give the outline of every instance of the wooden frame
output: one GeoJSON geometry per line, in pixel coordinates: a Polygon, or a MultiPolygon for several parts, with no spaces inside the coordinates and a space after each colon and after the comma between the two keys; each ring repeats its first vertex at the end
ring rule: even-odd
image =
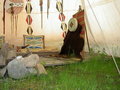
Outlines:
{"type": "Polygon", "coordinates": [[[31,49],[45,49],[45,44],[44,35],[23,35],[24,39],[24,45],[29,45],[28,48],[31,49]]]}

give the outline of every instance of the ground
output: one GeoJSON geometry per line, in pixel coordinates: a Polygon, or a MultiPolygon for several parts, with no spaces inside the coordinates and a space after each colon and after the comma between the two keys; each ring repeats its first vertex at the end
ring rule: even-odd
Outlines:
{"type": "MultiPolygon", "coordinates": [[[[104,55],[98,54],[90,54],[91,57],[87,58],[85,58],[86,60],[81,63],[82,62],[76,62],[78,63],[64,65],[58,66],[46,67],[46,69],[48,73],[48,75],[43,75],[39,76],[35,75],[30,75],[30,76],[20,80],[14,80],[10,78],[8,78],[0,79],[0,90],[119,90],[120,88],[120,76],[117,71],[113,62],[112,58],[104,55]]],[[[49,57],[49,56],[47,51],[43,53],[39,53],[40,57],[43,54],[44,57],[49,57]]],[[[120,65],[120,58],[116,58],[116,60],[118,64],[119,67],[120,65]]],[[[59,52],[52,52],[52,53],[48,53],[50,54],[56,54],[59,52]]]]}

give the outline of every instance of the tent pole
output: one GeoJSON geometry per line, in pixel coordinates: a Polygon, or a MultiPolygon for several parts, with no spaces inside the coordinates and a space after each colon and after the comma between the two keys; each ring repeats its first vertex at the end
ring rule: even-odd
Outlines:
{"type": "Polygon", "coordinates": [[[87,43],[89,52],[90,52],[90,46],[88,36],[86,28],[86,25],[85,28],[86,31],[85,31],[87,43]]]}
{"type": "Polygon", "coordinates": [[[6,0],[4,0],[3,7],[3,34],[5,34],[5,6],[6,0]]]}

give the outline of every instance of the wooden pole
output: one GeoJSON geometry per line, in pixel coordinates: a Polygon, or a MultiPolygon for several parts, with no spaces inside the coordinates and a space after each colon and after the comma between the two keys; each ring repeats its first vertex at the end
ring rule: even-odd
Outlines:
{"type": "Polygon", "coordinates": [[[90,46],[88,36],[86,28],[86,25],[85,27],[85,31],[87,43],[89,52],[90,52],[90,46]]]}
{"type": "Polygon", "coordinates": [[[5,6],[6,0],[4,0],[3,7],[3,34],[5,34],[5,6]]]}

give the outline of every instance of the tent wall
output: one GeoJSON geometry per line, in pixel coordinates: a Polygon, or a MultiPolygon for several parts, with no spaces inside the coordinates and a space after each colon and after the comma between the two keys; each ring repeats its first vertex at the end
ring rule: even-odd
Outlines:
{"type": "Polygon", "coordinates": [[[106,52],[106,53],[110,55],[113,54],[115,56],[120,56],[120,34],[119,36],[120,30],[120,14],[119,9],[120,11],[120,6],[118,5],[120,2],[120,0],[82,0],[82,2],[84,6],[86,14],[86,21],[88,32],[89,39],[91,48],[92,48],[96,51],[106,52]]]}
{"type": "MultiPolygon", "coordinates": [[[[45,35],[45,43],[46,47],[58,48],[59,49],[62,45],[61,46],[63,39],[62,34],[63,32],[61,28],[60,29],[61,25],[61,21],[58,19],[59,13],[56,8],[56,0],[50,0],[50,11],[48,20],[47,17],[47,0],[44,0],[43,3],[43,18],[44,16],[43,20],[44,24],[43,22],[43,29],[41,29],[41,17],[40,13],[39,0],[31,0],[32,6],[33,9],[31,14],[33,21],[32,25],[31,25],[33,29],[33,35],[45,35]]],[[[6,32],[5,36],[6,38],[6,42],[16,45],[23,45],[23,35],[25,35],[28,33],[26,32],[28,25],[27,27],[26,19],[27,15],[25,9],[18,15],[19,16],[18,23],[18,29],[17,38],[13,33],[11,36],[11,15],[7,13],[6,14],[6,32]]],[[[74,13],[76,13],[79,7],[80,1],[78,0],[72,1],[74,0],[69,0],[69,2],[68,4],[68,0],[64,0],[64,13],[66,17],[65,21],[67,24],[70,18],[71,18],[74,13]]],[[[0,33],[2,36],[2,18],[3,0],[0,0],[0,21],[1,19],[0,26],[0,33]]],[[[24,0],[25,2],[26,5],[26,0],[24,0]]],[[[25,8],[25,4],[24,7],[25,8]]]]}

